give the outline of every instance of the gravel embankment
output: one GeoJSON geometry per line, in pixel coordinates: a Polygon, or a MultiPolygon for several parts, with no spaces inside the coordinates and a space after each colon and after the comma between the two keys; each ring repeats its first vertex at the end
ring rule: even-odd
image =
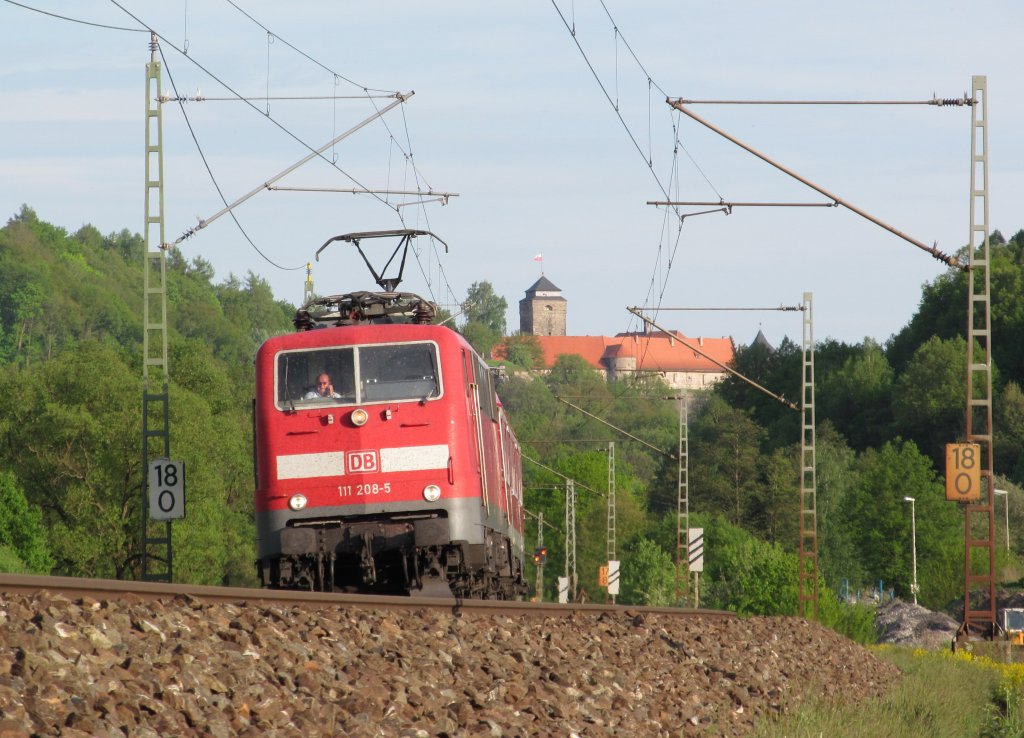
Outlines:
{"type": "Polygon", "coordinates": [[[54,595],[27,597],[0,593],[0,738],[115,736],[264,736],[607,736],[743,735],[754,721],[788,708],[808,694],[832,696],[847,703],[878,694],[899,675],[896,668],[826,628],[796,618],[757,618],[729,621],[632,614],[535,618],[414,611],[395,613],[212,604],[184,597],[158,602],[68,600],[54,595]]]}

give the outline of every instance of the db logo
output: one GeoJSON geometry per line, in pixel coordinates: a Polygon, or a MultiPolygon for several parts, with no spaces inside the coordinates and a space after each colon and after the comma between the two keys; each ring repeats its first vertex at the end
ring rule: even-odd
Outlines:
{"type": "Polygon", "coordinates": [[[347,469],[349,474],[358,473],[366,473],[378,471],[378,459],[376,450],[368,451],[356,451],[347,453],[347,469]]]}

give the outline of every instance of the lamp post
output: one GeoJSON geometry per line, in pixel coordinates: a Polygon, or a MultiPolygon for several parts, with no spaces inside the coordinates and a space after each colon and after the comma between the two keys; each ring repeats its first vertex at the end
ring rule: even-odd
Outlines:
{"type": "Polygon", "coordinates": [[[915,498],[909,496],[905,496],[902,501],[911,503],[912,521],[912,580],[911,589],[914,605],[918,604],[917,599],[918,588],[917,577],[916,552],[916,523],[915,498]]]}
{"type": "Polygon", "coordinates": [[[1007,490],[994,489],[994,494],[998,496],[1005,496],[1005,540],[1007,553],[1009,553],[1010,547],[1010,542],[1008,522],[1008,503],[1009,499],[1007,490]]]}

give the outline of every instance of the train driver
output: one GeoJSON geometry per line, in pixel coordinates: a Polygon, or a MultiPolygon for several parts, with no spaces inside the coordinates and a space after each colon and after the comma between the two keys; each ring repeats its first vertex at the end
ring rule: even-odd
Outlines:
{"type": "Polygon", "coordinates": [[[322,373],[318,375],[315,388],[310,390],[303,396],[303,400],[318,399],[323,398],[340,399],[341,395],[335,392],[330,377],[327,373],[322,373]]]}

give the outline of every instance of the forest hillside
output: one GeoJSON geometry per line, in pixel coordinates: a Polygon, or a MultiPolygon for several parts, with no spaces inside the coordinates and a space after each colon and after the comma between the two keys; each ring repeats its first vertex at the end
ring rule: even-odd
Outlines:
{"type": "MultiPolygon", "coordinates": [[[[138,575],[141,484],[141,237],[127,231],[106,235],[87,225],[72,233],[41,220],[27,205],[0,230],[0,569],[128,579],[138,575]]],[[[854,632],[838,594],[880,588],[908,596],[910,583],[910,511],[903,498],[915,497],[920,601],[937,610],[963,594],[963,514],[943,496],[943,445],[964,438],[967,277],[952,269],[923,287],[919,309],[897,335],[851,345],[826,339],[815,346],[819,571],[824,617],[854,632]]],[[[622,603],[681,604],[676,576],[680,403],[656,376],[608,384],[578,357],[562,356],[550,372],[509,371],[498,389],[523,445],[529,547],[538,539],[536,515],[545,517],[545,598],[552,599],[565,556],[564,474],[577,482],[577,557],[580,585],[591,598],[603,597],[596,578],[612,543],[622,566],[622,603]],[[607,496],[612,481],[616,490],[615,541],[608,541],[607,496]],[[610,474],[609,443],[614,442],[614,471],[610,474]]],[[[172,456],[188,463],[189,515],[174,525],[175,578],[200,583],[254,584],[252,435],[253,355],[263,339],[290,330],[294,307],[274,298],[267,282],[255,273],[216,279],[209,263],[170,252],[168,277],[172,456]]],[[[700,581],[701,605],[764,615],[796,612],[800,414],[730,378],[711,393],[690,393],[686,407],[687,480],[691,527],[705,528],[706,566],[700,581]]],[[[1011,531],[1024,525],[1024,230],[1007,241],[998,232],[991,234],[996,487],[1007,490],[1011,531]]],[[[801,347],[787,338],[778,348],[738,346],[736,369],[788,399],[800,397],[801,347]]],[[[469,290],[475,304],[461,330],[485,351],[504,333],[504,300],[483,280],[469,290]]],[[[1020,579],[1022,547],[998,547],[999,575],[1008,580],[1020,579]]],[[[536,358],[528,336],[509,337],[510,357],[527,370],[536,358]]]]}

